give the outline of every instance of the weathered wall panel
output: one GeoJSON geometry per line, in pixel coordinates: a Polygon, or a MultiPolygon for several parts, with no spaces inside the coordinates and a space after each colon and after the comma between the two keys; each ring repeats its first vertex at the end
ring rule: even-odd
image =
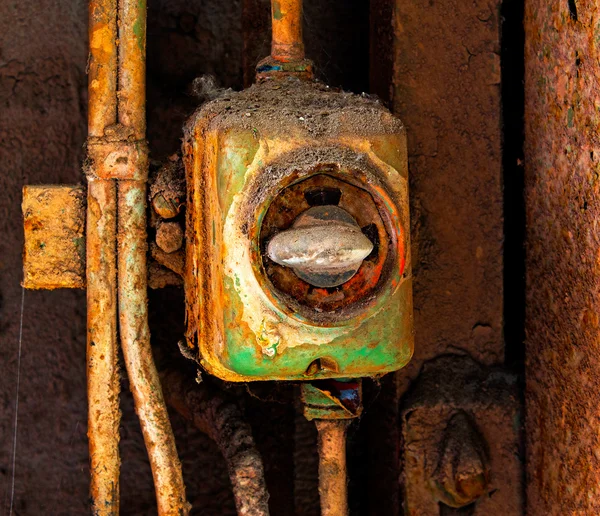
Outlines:
{"type": "Polygon", "coordinates": [[[413,241],[415,320],[415,355],[411,364],[400,373],[405,379],[414,376],[424,361],[440,353],[467,353],[477,360],[487,364],[502,362],[504,353],[502,337],[502,198],[499,18],[499,2],[472,2],[419,0],[415,2],[397,2],[395,17],[396,38],[393,107],[407,127],[409,157],[412,235],[413,241]]]}
{"type": "Polygon", "coordinates": [[[599,53],[600,33],[598,2],[586,0],[529,0],[526,4],[526,106],[527,298],[527,365],[526,378],[528,478],[528,515],[597,515],[600,511],[600,432],[600,397],[598,389],[600,378],[600,237],[598,223],[600,219],[600,120],[598,116],[600,105],[599,53]]]}
{"type": "Polygon", "coordinates": [[[395,111],[407,126],[409,157],[413,262],[416,342],[414,360],[400,374],[404,384],[417,373],[423,362],[440,353],[467,353],[480,362],[490,364],[502,362],[504,353],[502,334],[502,276],[503,258],[500,73],[499,40],[499,2],[444,0],[438,1],[418,0],[396,3],[395,22],[396,43],[395,52],[393,104],[395,111]]]}
{"type": "MultiPolygon", "coordinates": [[[[410,2],[395,1],[394,25],[395,39],[392,100],[393,109],[406,125],[408,137],[415,317],[415,353],[412,362],[397,374],[398,395],[402,395],[420,372],[423,364],[442,354],[468,354],[479,363],[490,365],[504,363],[503,316],[503,208],[500,67],[500,1],[417,0],[410,2]]],[[[408,470],[403,472],[404,493],[415,492],[417,480],[408,470]]],[[[515,496],[514,507],[520,506],[519,493],[509,485],[501,485],[505,496],[515,496]]],[[[414,506],[414,499],[410,510],[421,515],[437,514],[437,504],[432,510],[414,506]]],[[[405,463],[411,457],[406,448],[400,459],[405,463]]]]}

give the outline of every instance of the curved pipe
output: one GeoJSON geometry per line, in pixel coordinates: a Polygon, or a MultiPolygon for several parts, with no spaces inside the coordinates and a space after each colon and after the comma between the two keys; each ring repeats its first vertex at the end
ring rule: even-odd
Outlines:
{"type": "Polygon", "coordinates": [[[205,385],[199,386],[191,380],[186,379],[179,371],[170,370],[160,374],[166,401],[183,416],[190,421],[200,430],[208,435],[217,445],[226,461],[239,516],[269,516],[268,500],[269,496],[265,483],[262,459],[255,445],[249,424],[244,420],[238,405],[227,400],[222,393],[205,385]]]}
{"type": "MultiPolygon", "coordinates": [[[[127,180],[118,181],[118,279],[119,313],[121,344],[136,409],[140,422],[154,480],[159,515],[187,515],[190,509],[185,497],[185,487],[174,438],[152,353],[148,323],[147,288],[146,180],[127,180]]],[[[137,177],[147,178],[147,149],[145,143],[145,94],[146,6],[144,0],[119,0],[119,75],[118,120],[145,155],[140,161],[137,177]]]]}
{"type": "MultiPolygon", "coordinates": [[[[91,163],[88,177],[88,190],[86,239],[87,327],[87,371],[88,429],[90,468],[90,494],[92,514],[102,516],[117,515],[119,511],[119,436],[120,414],[119,406],[120,382],[118,367],[116,263],[116,188],[115,181],[96,179],[95,164],[91,163]]],[[[88,131],[90,138],[103,137],[105,128],[117,122],[117,0],[90,0],[89,5],[89,30],[90,52],[88,97],[89,101],[88,118],[88,131]]]]}

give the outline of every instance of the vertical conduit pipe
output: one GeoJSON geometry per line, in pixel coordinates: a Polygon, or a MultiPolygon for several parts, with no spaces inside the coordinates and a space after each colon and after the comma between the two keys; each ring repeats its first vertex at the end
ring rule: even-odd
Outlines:
{"type": "Polygon", "coordinates": [[[284,62],[302,61],[305,55],[302,30],[302,0],[272,0],[271,4],[272,10],[272,40],[271,57],[276,60],[284,62]]]}
{"type": "MultiPolygon", "coordinates": [[[[152,354],[148,324],[146,255],[147,251],[146,218],[146,180],[119,180],[118,187],[118,271],[119,315],[121,343],[137,413],[140,421],[154,479],[159,515],[180,515],[189,513],[190,507],[186,500],[180,461],[177,454],[175,441],[152,354]]],[[[147,177],[147,149],[145,141],[145,87],[146,5],[144,0],[119,0],[119,75],[118,120],[128,130],[138,146],[140,155],[138,177],[147,177]]]]}
{"type": "MultiPolygon", "coordinates": [[[[116,250],[116,190],[114,180],[96,179],[92,163],[88,176],[87,241],[86,271],[87,285],[87,364],[88,428],[90,467],[90,493],[92,513],[99,516],[117,515],[119,511],[119,429],[120,417],[119,402],[120,386],[118,368],[117,327],[116,250]]],[[[105,128],[117,122],[117,0],[89,0],[89,38],[90,42],[88,132],[90,137],[103,138],[105,128]]]]}
{"type": "Polygon", "coordinates": [[[315,420],[318,433],[319,471],[319,488],[321,511],[322,516],[347,516],[349,511],[348,506],[346,451],[346,431],[350,420],[315,420]]]}

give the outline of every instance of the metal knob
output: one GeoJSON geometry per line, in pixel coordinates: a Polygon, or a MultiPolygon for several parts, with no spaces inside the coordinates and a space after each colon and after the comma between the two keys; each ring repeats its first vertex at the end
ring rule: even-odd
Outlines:
{"type": "Polygon", "coordinates": [[[292,268],[297,276],[314,286],[321,287],[334,287],[345,283],[355,275],[364,260],[373,250],[373,244],[362,232],[359,226],[350,214],[337,206],[326,205],[310,208],[297,218],[290,229],[280,232],[271,239],[267,247],[267,254],[269,258],[280,265],[292,268]]]}

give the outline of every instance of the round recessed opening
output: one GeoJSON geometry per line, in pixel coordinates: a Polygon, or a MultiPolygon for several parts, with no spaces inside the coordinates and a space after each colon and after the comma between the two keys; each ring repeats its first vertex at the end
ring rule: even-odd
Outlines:
{"type": "Polygon", "coordinates": [[[259,238],[263,269],[276,295],[295,312],[310,318],[321,318],[332,313],[340,317],[345,311],[349,315],[372,301],[382,286],[388,280],[394,264],[397,260],[395,249],[395,236],[389,236],[392,231],[388,221],[370,192],[343,179],[342,175],[327,171],[313,175],[281,190],[271,203],[262,221],[259,238]],[[364,260],[356,273],[347,281],[336,287],[316,287],[299,277],[292,268],[276,263],[268,257],[267,248],[270,240],[277,234],[290,229],[301,214],[316,206],[333,206],[341,208],[350,214],[373,245],[373,250],[364,260]]]}

